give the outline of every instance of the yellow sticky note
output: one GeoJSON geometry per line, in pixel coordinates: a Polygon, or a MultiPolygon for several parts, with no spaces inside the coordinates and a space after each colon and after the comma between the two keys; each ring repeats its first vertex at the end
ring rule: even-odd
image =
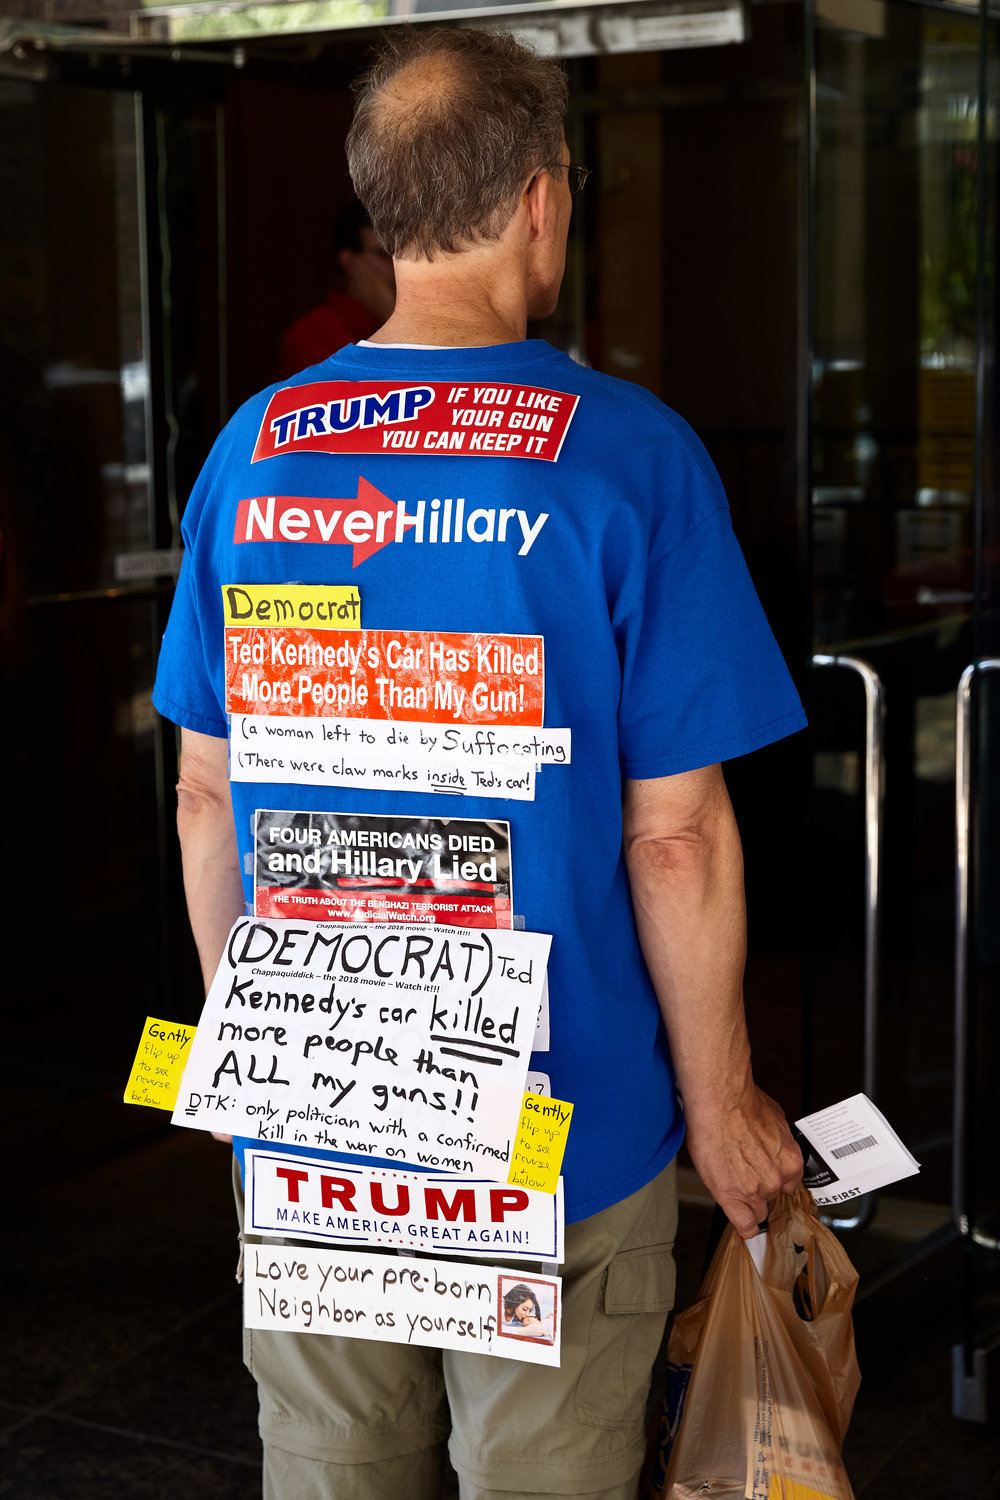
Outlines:
{"type": "Polygon", "coordinates": [[[286,584],[282,585],[222,585],[224,620],[225,627],[240,626],[345,630],[359,629],[361,622],[360,596],[356,586],[286,584]]]}
{"type": "Polygon", "coordinates": [[[190,1047],[196,1031],[195,1027],[147,1017],[124,1095],[124,1102],[173,1111],[176,1104],[181,1078],[190,1053],[190,1047]]]}
{"type": "Polygon", "coordinates": [[[508,1183],[552,1194],[556,1192],[573,1110],[572,1103],[554,1099],[528,1091],[524,1097],[511,1157],[508,1183]]]}

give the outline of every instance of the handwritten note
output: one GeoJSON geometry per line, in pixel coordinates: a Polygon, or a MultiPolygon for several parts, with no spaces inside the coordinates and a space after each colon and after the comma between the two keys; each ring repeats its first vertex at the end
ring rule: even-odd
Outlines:
{"type": "Polygon", "coordinates": [[[553,1099],[534,1092],[525,1092],[507,1179],[509,1183],[550,1194],[557,1191],[563,1158],[573,1111],[572,1103],[553,1099]]]}
{"type": "Polygon", "coordinates": [[[370,1156],[505,1181],[534,1038],[551,938],[537,933],[463,928],[310,923],[242,918],[234,925],[207,1000],[174,1115],[174,1123],[370,1156]]]}
{"type": "Polygon", "coordinates": [[[190,1053],[190,1047],[195,1034],[195,1028],[151,1017],[147,1017],[124,1095],[124,1102],[162,1109],[174,1110],[182,1075],[190,1053]]]}
{"type": "Polygon", "coordinates": [[[360,628],[360,596],[354,586],[227,584],[222,587],[225,627],[251,625],[275,628],[305,625],[311,629],[343,630],[360,628]]]}
{"type": "Polygon", "coordinates": [[[309,1247],[247,1244],[244,1252],[244,1318],[247,1328],[319,1333],[420,1346],[455,1349],[553,1366],[559,1365],[561,1279],[532,1273],[529,1288],[519,1282],[508,1268],[427,1258],[404,1259],[368,1252],[309,1247]],[[504,1302],[512,1286],[521,1291],[529,1290],[537,1306],[545,1302],[546,1322],[542,1337],[518,1337],[504,1302]]]}
{"type": "Polygon", "coordinates": [[[353,721],[336,718],[295,719],[279,714],[232,714],[230,775],[234,781],[331,785],[529,800],[534,800],[535,766],[570,764],[571,732],[568,728],[497,729],[491,726],[449,727],[410,721],[353,721]]]}
{"type": "Polygon", "coordinates": [[[571,730],[567,728],[517,728],[476,725],[444,726],[409,720],[361,722],[333,717],[314,724],[280,714],[234,715],[234,727],[243,743],[254,744],[261,753],[284,747],[331,745],[355,753],[364,749],[377,758],[409,758],[484,769],[544,765],[568,765],[571,760],[571,730]]]}

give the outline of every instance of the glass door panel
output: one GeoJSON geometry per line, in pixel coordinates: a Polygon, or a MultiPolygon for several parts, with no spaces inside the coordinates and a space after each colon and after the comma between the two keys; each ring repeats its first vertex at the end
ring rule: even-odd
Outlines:
{"type": "Polygon", "coordinates": [[[982,115],[979,19],[893,3],[870,11],[868,32],[820,22],[815,31],[815,132],[812,267],[811,480],[814,652],[825,668],[814,680],[814,889],[810,1095],[817,1106],[862,1088],[866,1070],[875,1098],[923,1166],[921,1173],[881,1195],[872,1220],[872,1258],[949,1226],[952,1218],[954,1066],[956,695],[963,672],[981,647],[983,515],[992,503],[982,485],[982,355],[986,338],[979,271],[993,266],[992,236],[979,209],[987,172],[982,137],[994,148],[996,118],[982,115]],[[866,703],[862,670],[880,694],[885,717],[874,728],[866,703]]]}
{"type": "Polygon", "coordinates": [[[157,524],[152,453],[154,364],[150,357],[143,132],[140,102],[132,92],[0,82],[0,669],[8,708],[0,769],[19,817],[0,891],[0,912],[43,941],[10,943],[4,969],[4,1117],[19,1187],[38,1165],[68,1167],[164,1126],[164,1116],[122,1105],[122,1092],[145,1015],[178,1015],[178,971],[194,974],[182,941],[169,798],[172,752],[149,706],[155,654],[163,627],[175,537],[157,524]]]}

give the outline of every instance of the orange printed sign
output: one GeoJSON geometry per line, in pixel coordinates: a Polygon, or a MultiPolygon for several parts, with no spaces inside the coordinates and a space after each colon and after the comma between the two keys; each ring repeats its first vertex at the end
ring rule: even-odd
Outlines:
{"type": "Polygon", "coordinates": [[[512,726],[542,726],[544,705],[544,648],[541,636],[378,630],[343,631],[249,627],[225,629],[226,705],[228,714],[414,721],[438,724],[502,724],[512,726]]]}

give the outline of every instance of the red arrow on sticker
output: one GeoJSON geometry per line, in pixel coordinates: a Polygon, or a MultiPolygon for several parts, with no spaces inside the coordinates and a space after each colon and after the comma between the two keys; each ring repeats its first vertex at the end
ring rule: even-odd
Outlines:
{"type": "Polygon", "coordinates": [[[359,475],[357,496],[345,498],[272,496],[243,499],[238,504],[233,543],[285,541],[353,546],[353,568],[401,536],[404,529],[415,524],[415,518],[400,518],[401,508],[359,475]]]}

